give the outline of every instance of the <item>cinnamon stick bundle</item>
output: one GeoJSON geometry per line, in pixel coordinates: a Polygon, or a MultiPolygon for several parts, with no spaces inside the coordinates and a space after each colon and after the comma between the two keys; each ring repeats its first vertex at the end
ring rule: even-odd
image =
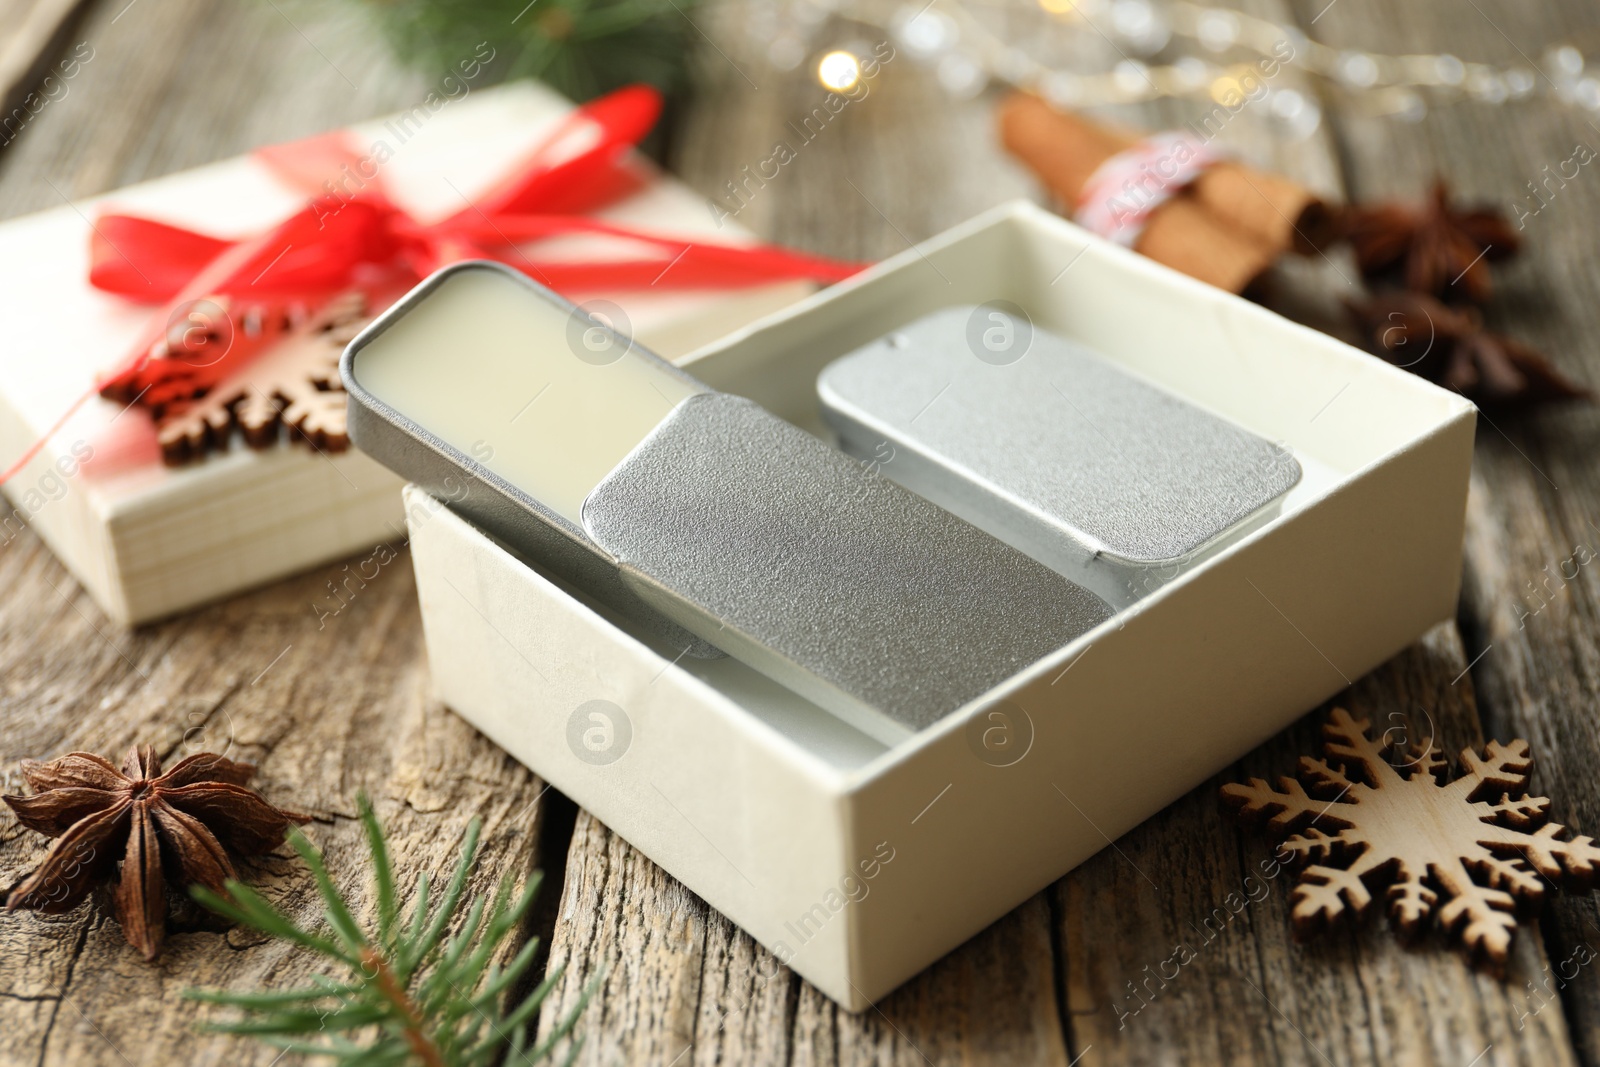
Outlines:
{"type": "MultiPolygon", "coordinates": [[[[1154,209],[1132,245],[1137,251],[1184,273],[1233,292],[1243,292],[1284,252],[1311,253],[1332,237],[1333,215],[1322,201],[1292,180],[1223,160],[1204,169],[1187,187],[1154,209]]],[[[1086,184],[1104,162],[1140,143],[1140,135],[1056,109],[1032,94],[1018,92],[1005,99],[999,110],[1000,139],[1007,149],[1033,170],[1057,198],[1070,207],[1077,204],[1086,184]]]]}

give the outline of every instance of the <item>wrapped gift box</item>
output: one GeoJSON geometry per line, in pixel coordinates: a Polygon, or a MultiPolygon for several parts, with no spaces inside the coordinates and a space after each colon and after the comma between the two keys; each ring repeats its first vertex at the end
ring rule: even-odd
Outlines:
{"type": "MultiPolygon", "coordinates": [[[[128,625],[184,610],[404,534],[398,479],[356,451],[322,454],[286,441],[258,452],[235,437],[230,450],[181,467],[164,467],[146,411],[95,397],[51,437],[48,446],[2,488],[11,503],[0,514],[0,545],[31,526],[115,621],[128,625]]],[[[257,159],[240,157],[0,225],[0,330],[6,353],[0,364],[0,468],[48,430],[100,373],[118,363],[148,327],[153,309],[97,291],[88,285],[90,221],[102,205],[225,237],[246,236],[273,225],[304,205],[304,196],[280,182],[257,159]]],[[[422,116],[378,120],[352,129],[357,145],[385,143],[394,151],[383,165],[383,182],[402,207],[420,220],[454,213],[546,138],[572,104],[535,83],[474,91],[422,116]]],[[[638,290],[576,294],[580,300],[601,296],[622,306],[639,341],[670,357],[681,355],[811,291],[809,283],[789,282],[730,291],[638,290]]],[[[696,235],[725,244],[750,239],[730,224],[718,225],[702,197],[664,177],[595,217],[664,234],[696,235]]],[[[575,258],[627,255],[611,237],[547,240],[539,255],[575,258]]]]}
{"type": "Polygon", "coordinates": [[[816,376],[828,362],[941,307],[1010,300],[1037,323],[1292,451],[1304,473],[1273,518],[1086,634],[932,725],[893,745],[874,740],[733,659],[695,660],[639,637],[415,488],[407,489],[408,517],[434,683],[445,702],[720,910],[834,1000],[860,1010],[1455,612],[1475,416],[1471,403],[1326,336],[1160,266],[1027,204],[998,209],[702,350],[683,365],[709,386],[746,396],[821,437],[816,376]]]}

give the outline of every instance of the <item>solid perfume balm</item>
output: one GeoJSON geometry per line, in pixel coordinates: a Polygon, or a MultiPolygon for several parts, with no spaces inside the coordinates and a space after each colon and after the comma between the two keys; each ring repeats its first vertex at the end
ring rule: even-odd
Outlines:
{"type": "Polygon", "coordinates": [[[498,264],[468,263],[437,273],[368,328],[347,350],[341,370],[350,395],[352,440],[384,463],[433,492],[534,563],[659,639],[680,641],[686,654],[727,652],[888,744],[953,712],[1110,617],[1100,597],[744,398],[716,392],[632,342],[624,331],[498,264]]]}
{"type": "Polygon", "coordinates": [[[575,525],[581,524],[581,508],[588,494],[683,398],[706,389],[660,361],[626,357],[626,340],[599,324],[579,323],[576,338],[566,336],[573,316],[554,302],[532,298],[498,273],[466,270],[405,313],[404,328],[386,332],[359,361],[359,383],[398,412],[418,412],[419,424],[575,525]]]}

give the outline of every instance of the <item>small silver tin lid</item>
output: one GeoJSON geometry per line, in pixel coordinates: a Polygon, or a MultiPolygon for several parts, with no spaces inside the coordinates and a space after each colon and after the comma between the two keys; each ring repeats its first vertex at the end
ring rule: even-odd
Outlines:
{"type": "Polygon", "coordinates": [[[892,478],[1122,604],[1129,603],[1267,517],[1301,477],[1301,467],[1289,451],[1136,376],[1085,348],[1033,325],[1021,309],[997,303],[940,309],[827,365],[817,382],[824,415],[846,449],[892,478]]]}

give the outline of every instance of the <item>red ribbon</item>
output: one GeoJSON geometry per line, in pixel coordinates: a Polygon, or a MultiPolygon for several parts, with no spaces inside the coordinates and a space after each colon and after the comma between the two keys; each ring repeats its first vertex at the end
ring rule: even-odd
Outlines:
{"type": "Polygon", "coordinates": [[[602,222],[586,215],[642,188],[650,177],[629,155],[655,123],[662,107],[661,95],[647,86],[630,86],[581,106],[488,192],[442,221],[424,224],[410,217],[388,197],[375,162],[356,153],[342,131],[258,151],[257,159],[313,197],[304,208],[258,236],[233,241],[130,215],[102,214],[92,232],[89,281],[96,288],[137,300],[166,304],[125,359],[96,383],[47,434],[0,476],[1,483],[25,465],[88,397],[100,391],[154,406],[219,381],[260,352],[276,331],[239,328],[240,322],[282,319],[289,309],[311,307],[355,288],[379,306],[443,265],[465,259],[497,259],[557,291],[576,292],[650,287],[731,288],[792,279],[837,282],[861,266],[765,245],[734,246],[709,244],[602,222]],[[203,360],[167,358],[172,323],[197,301],[213,302],[227,311],[232,335],[222,357],[203,360]],[[626,238],[651,249],[644,257],[573,261],[530,259],[519,245],[574,233],[626,238]],[[356,191],[330,191],[341,178],[356,191]]]}

